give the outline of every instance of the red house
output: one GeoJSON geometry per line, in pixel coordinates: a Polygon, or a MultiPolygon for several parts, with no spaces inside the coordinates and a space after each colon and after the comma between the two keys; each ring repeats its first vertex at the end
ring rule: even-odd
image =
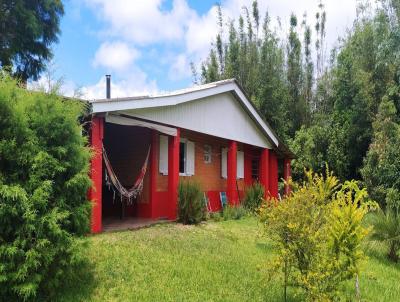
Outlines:
{"type": "Polygon", "coordinates": [[[290,160],[294,156],[281,142],[269,125],[263,119],[235,80],[226,80],[155,96],[146,96],[122,98],[108,98],[91,101],[92,119],[90,135],[90,142],[95,153],[91,163],[91,175],[93,186],[88,195],[93,204],[91,227],[93,233],[101,232],[103,220],[111,216],[119,216],[121,208],[120,198],[106,183],[107,172],[103,151],[107,154],[108,162],[123,187],[131,187],[141,173],[141,169],[146,166],[141,193],[131,205],[127,205],[124,212],[126,217],[137,217],[157,220],[161,218],[175,220],[177,213],[177,190],[179,181],[183,179],[193,179],[200,183],[210,202],[211,211],[220,210],[220,192],[226,192],[229,204],[237,204],[246,186],[258,179],[265,187],[267,196],[278,197],[278,162],[283,162],[283,173],[286,180],[290,175],[290,160]]]}

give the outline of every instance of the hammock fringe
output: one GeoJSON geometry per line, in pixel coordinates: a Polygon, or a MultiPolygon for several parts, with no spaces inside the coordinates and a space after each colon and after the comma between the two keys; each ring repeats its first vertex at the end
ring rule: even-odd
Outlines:
{"type": "Polygon", "coordinates": [[[105,177],[105,181],[108,188],[113,190],[113,203],[115,200],[115,195],[116,191],[120,194],[121,204],[125,197],[128,205],[132,204],[134,199],[136,199],[141,193],[143,189],[144,179],[147,170],[149,158],[151,148],[151,144],[148,149],[146,158],[139,175],[132,187],[128,189],[123,186],[116,175],[112,167],[110,162],[106,151],[103,144],[102,148],[103,150],[103,157],[106,169],[105,177]]]}

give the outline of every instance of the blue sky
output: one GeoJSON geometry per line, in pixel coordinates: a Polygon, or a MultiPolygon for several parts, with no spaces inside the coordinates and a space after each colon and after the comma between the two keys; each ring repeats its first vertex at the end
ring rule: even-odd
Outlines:
{"type": "MultiPolygon", "coordinates": [[[[80,88],[84,98],[97,98],[104,97],[104,75],[108,73],[112,75],[112,97],[118,97],[154,93],[182,88],[192,85],[190,61],[198,65],[206,57],[210,44],[216,33],[216,0],[170,0],[166,1],[160,0],[131,1],[123,0],[65,0],[65,14],[61,21],[61,32],[59,43],[54,46],[54,60],[52,68],[56,78],[63,77],[64,85],[62,91],[67,95],[71,95],[76,88],[80,88]]],[[[328,17],[327,27],[328,37],[328,47],[334,44],[338,35],[342,35],[346,27],[350,26],[356,15],[356,0],[325,0],[328,17]]],[[[313,24],[318,0],[274,0],[265,1],[259,0],[261,15],[264,15],[267,8],[274,21],[279,16],[285,29],[289,16],[292,11],[300,18],[307,10],[309,23],[313,24]]],[[[238,17],[244,5],[251,6],[251,0],[222,0],[221,4],[226,20],[238,17]]],[[[281,38],[286,38],[283,32],[281,38]]]]}

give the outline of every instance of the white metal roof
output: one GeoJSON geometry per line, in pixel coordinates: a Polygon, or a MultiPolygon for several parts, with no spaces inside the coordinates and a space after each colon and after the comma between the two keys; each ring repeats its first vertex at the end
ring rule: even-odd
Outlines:
{"type": "Polygon", "coordinates": [[[92,108],[92,113],[124,112],[129,111],[131,112],[136,110],[170,106],[174,106],[188,102],[202,99],[206,100],[210,97],[229,92],[237,99],[247,113],[270,142],[277,148],[279,144],[279,139],[269,125],[263,119],[238,84],[235,79],[230,79],[191,87],[191,88],[153,95],[120,98],[102,99],[94,100],[90,101],[92,108]]]}

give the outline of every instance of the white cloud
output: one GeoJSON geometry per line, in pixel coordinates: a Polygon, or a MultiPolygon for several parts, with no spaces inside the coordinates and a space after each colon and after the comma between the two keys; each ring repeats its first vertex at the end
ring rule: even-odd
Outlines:
{"type": "Polygon", "coordinates": [[[201,16],[197,16],[197,15],[188,22],[187,30],[185,34],[185,45],[186,51],[190,57],[194,57],[195,61],[202,59],[204,60],[207,55],[209,51],[211,42],[214,40],[218,32],[217,19],[217,7],[213,6],[207,13],[201,16]]]}
{"type": "Polygon", "coordinates": [[[190,77],[191,73],[190,62],[185,53],[181,53],[183,54],[175,55],[173,59],[169,70],[168,77],[169,79],[174,81],[179,80],[190,77]]]}
{"type": "Polygon", "coordinates": [[[128,68],[140,55],[139,51],[133,48],[129,47],[126,43],[122,42],[103,42],[95,54],[93,61],[93,66],[97,67],[100,66],[108,68],[112,70],[118,70],[120,71],[128,68]]]}
{"type": "Polygon", "coordinates": [[[109,27],[105,34],[119,37],[136,43],[140,45],[147,45],[153,43],[158,43],[175,41],[179,41],[183,36],[185,29],[185,23],[197,14],[190,8],[185,0],[173,0],[172,9],[168,11],[162,10],[162,0],[131,1],[121,0],[85,0],[92,9],[99,14],[99,15],[104,22],[108,23],[109,27]]]}
{"type": "MultiPolygon", "coordinates": [[[[123,77],[125,78],[119,80],[111,79],[111,97],[114,98],[132,96],[153,94],[157,92],[158,88],[155,80],[149,80],[146,74],[138,69],[127,75],[123,77]]],[[[105,98],[106,92],[106,82],[105,77],[101,77],[97,83],[93,85],[89,85],[81,87],[80,90],[83,99],[100,99],[105,98]]]]}
{"type": "MultiPolygon", "coordinates": [[[[168,75],[168,79],[172,81],[179,81],[186,78],[190,79],[190,62],[198,64],[207,57],[210,47],[210,43],[214,40],[218,30],[217,21],[217,9],[215,5],[201,15],[189,6],[187,0],[172,0],[172,6],[168,9],[164,9],[165,0],[130,1],[122,0],[85,0],[87,5],[96,13],[105,26],[101,31],[99,36],[103,43],[95,54],[93,61],[93,66],[101,66],[116,71],[121,80],[113,85],[113,96],[127,96],[137,93],[157,90],[156,79],[148,77],[144,71],[135,66],[136,60],[140,57],[154,65],[149,69],[161,68],[168,75]],[[158,56],[154,58],[148,50],[156,48],[158,56]],[[110,42],[116,38],[119,42],[110,42]]],[[[272,21],[272,26],[278,26],[277,17],[282,21],[282,28],[279,34],[282,39],[286,39],[290,14],[296,14],[301,24],[304,12],[307,11],[309,23],[314,30],[316,12],[318,7],[319,0],[305,0],[299,1],[287,0],[263,1],[259,0],[260,16],[263,19],[267,9],[272,21]]],[[[343,35],[347,27],[351,26],[356,14],[357,0],[324,0],[327,13],[327,39],[328,49],[334,44],[338,36],[343,35]]],[[[253,0],[221,0],[225,27],[231,19],[237,19],[243,11],[244,5],[251,9],[253,0]]],[[[90,98],[104,96],[103,81],[84,88],[85,94],[90,98]]]]}

